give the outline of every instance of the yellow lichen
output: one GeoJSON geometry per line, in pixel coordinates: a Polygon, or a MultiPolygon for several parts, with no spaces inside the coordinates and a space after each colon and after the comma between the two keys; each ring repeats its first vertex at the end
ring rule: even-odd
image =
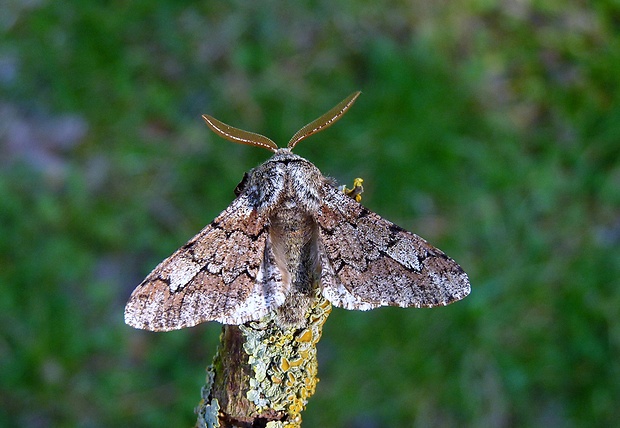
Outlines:
{"type": "Polygon", "coordinates": [[[286,371],[289,369],[290,365],[288,359],[284,357],[283,356],[280,365],[280,367],[282,371],[286,371]]]}
{"type": "Polygon", "coordinates": [[[363,191],[363,185],[362,187],[363,179],[361,178],[355,178],[353,184],[353,188],[349,189],[345,186],[340,186],[341,190],[348,196],[354,199],[358,202],[360,202],[362,197],[361,195],[363,191]]]}
{"type": "Polygon", "coordinates": [[[312,338],[312,331],[308,329],[306,329],[302,331],[302,333],[295,339],[299,342],[310,342],[312,338]]]}

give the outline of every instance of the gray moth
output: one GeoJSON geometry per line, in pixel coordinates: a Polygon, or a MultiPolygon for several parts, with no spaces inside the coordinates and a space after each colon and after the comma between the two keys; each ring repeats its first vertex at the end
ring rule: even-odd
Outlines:
{"type": "Polygon", "coordinates": [[[368,310],[382,306],[429,307],[445,305],[466,297],[470,292],[468,276],[456,262],[420,237],[382,218],[339,190],[332,179],[327,178],[309,161],[291,152],[297,143],[331,125],[345,113],[361,93],[356,92],[320,117],[302,128],[289,141],[287,148],[280,148],[268,137],[231,127],[207,115],[202,116],[214,132],[231,141],[265,148],[275,153],[270,159],[247,173],[235,190],[236,198],[222,213],[188,242],[159,264],[132,293],[125,309],[125,322],[133,327],[156,331],[166,331],[188,327],[207,321],[236,325],[261,318],[272,311],[277,311],[280,325],[299,325],[318,289],[333,305],[347,309],[368,310]]]}

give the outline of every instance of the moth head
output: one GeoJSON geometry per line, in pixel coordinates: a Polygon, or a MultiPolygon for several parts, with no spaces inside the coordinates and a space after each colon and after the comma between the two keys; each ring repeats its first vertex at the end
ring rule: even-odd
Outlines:
{"type": "MultiPolygon", "coordinates": [[[[239,129],[226,124],[208,115],[202,115],[203,118],[212,131],[221,137],[233,142],[265,148],[275,153],[278,149],[277,144],[267,137],[259,134],[239,129]]],[[[291,150],[301,141],[312,135],[317,133],[333,124],[342,117],[355,101],[362,92],[358,91],[350,95],[334,107],[320,117],[309,123],[296,132],[287,144],[287,149],[291,150]]]]}
{"type": "Polygon", "coordinates": [[[242,179],[237,185],[234,190],[234,192],[235,196],[239,196],[243,191],[247,185],[248,182],[250,177],[250,173],[246,172],[245,172],[242,179]]]}

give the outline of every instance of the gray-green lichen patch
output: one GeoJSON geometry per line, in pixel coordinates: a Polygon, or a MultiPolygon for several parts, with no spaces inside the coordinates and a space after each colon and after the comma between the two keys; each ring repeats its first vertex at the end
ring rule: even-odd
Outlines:
{"type": "Polygon", "coordinates": [[[220,427],[219,418],[218,416],[220,408],[218,400],[213,397],[210,401],[211,389],[214,383],[215,373],[213,367],[211,366],[207,368],[206,384],[201,388],[201,400],[199,406],[194,410],[198,417],[197,416],[196,428],[216,428],[220,427]]]}
{"type": "Polygon", "coordinates": [[[199,406],[200,412],[198,413],[198,417],[196,426],[199,428],[216,428],[220,426],[218,415],[220,407],[218,401],[214,398],[208,403],[204,402],[199,406]]]}
{"type": "Polygon", "coordinates": [[[240,326],[245,338],[244,349],[248,356],[248,361],[255,375],[249,380],[250,388],[245,396],[261,410],[287,411],[288,420],[277,425],[267,425],[270,427],[301,426],[301,413],[304,409],[309,397],[314,394],[318,380],[316,376],[318,369],[316,353],[316,344],[320,339],[323,325],[331,310],[331,304],[317,291],[315,299],[306,316],[307,323],[304,328],[294,327],[281,327],[276,321],[276,314],[272,313],[257,321],[240,326]]]}

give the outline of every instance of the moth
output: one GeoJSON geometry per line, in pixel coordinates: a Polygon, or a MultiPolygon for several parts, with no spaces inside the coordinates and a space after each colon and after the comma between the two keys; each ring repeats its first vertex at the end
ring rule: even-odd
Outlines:
{"type": "Polygon", "coordinates": [[[280,148],[269,138],[227,125],[208,115],[202,116],[213,132],[230,141],[265,148],[275,153],[269,160],[248,172],[235,190],[236,198],[222,213],[188,242],[157,266],[132,293],[125,309],[125,322],[133,327],[156,331],[166,331],[189,327],[208,320],[235,325],[258,319],[276,310],[280,325],[294,326],[303,322],[303,317],[318,291],[335,306],[347,309],[368,310],[382,306],[429,307],[445,305],[466,297],[471,291],[467,275],[455,261],[420,237],[382,218],[339,190],[333,180],[324,176],[311,162],[291,152],[302,140],[330,126],[343,116],[361,93],[356,91],[322,116],[303,127],[292,137],[286,148],[280,148]]]}

